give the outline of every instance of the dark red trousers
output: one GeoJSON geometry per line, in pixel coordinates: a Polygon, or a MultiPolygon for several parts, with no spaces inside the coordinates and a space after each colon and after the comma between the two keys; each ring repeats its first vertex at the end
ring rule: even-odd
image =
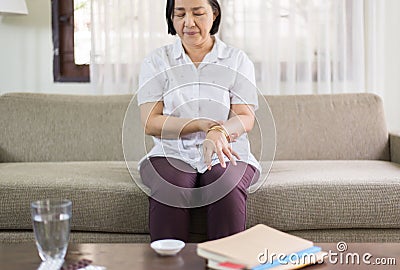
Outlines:
{"type": "MultiPolygon", "coordinates": [[[[162,202],[159,198],[178,197],[170,192],[171,195],[159,196],[157,195],[169,192],[167,188],[157,184],[160,180],[165,181],[175,186],[189,189],[193,188],[204,187],[211,184],[216,180],[224,182],[235,183],[226,195],[208,205],[201,206],[207,208],[207,233],[209,240],[221,238],[244,230],[246,222],[246,211],[247,189],[258,172],[253,166],[243,162],[237,162],[236,166],[232,165],[228,162],[226,168],[222,168],[219,164],[213,166],[211,170],[203,173],[198,173],[191,166],[180,160],[176,159],[161,157],[153,157],[148,160],[145,160],[141,166],[140,171],[141,178],[144,184],[150,188],[151,192],[154,196],[149,196],[149,226],[151,241],[169,238],[179,239],[187,242],[189,237],[190,211],[190,207],[175,207],[162,202]]],[[[186,200],[191,199],[186,195],[181,200],[186,200]]]]}

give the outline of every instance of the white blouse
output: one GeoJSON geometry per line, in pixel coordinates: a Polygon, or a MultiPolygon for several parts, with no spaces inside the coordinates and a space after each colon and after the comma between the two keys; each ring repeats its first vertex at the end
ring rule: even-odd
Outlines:
{"type": "MultiPolygon", "coordinates": [[[[139,105],[149,102],[163,101],[163,114],[184,118],[206,118],[225,122],[229,119],[230,104],[252,104],[256,110],[258,106],[257,89],[255,85],[254,65],[244,52],[238,49],[228,46],[215,36],[214,46],[197,68],[186,54],[179,38],[175,43],[158,48],[144,59],[139,78],[139,89],[137,95],[139,105]]],[[[202,145],[205,138],[205,132],[198,132],[183,136],[179,139],[160,139],[153,136],[154,146],[149,152],[139,163],[139,167],[144,159],[156,156],[164,156],[179,159],[189,164],[200,173],[204,173],[207,169],[202,153],[202,145]]],[[[254,166],[261,172],[261,167],[251,152],[247,134],[243,134],[232,144],[232,148],[239,154],[240,160],[254,166]]],[[[218,157],[215,153],[212,159],[212,166],[219,163],[218,157]]],[[[230,160],[225,157],[226,162],[230,160]]]]}

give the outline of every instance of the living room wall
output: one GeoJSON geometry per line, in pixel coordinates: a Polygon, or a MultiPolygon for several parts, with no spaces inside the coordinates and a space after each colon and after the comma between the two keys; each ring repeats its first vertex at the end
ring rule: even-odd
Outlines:
{"type": "Polygon", "coordinates": [[[52,46],[51,17],[51,0],[26,0],[29,13],[27,16],[4,16],[0,25],[0,57],[1,61],[0,66],[0,93],[12,91],[19,91],[23,92],[28,91],[58,93],[84,94],[91,92],[91,85],[87,83],[53,83],[52,63],[53,59],[52,46]]]}
{"type": "MultiPolygon", "coordinates": [[[[51,1],[47,0],[26,0],[30,15],[24,16],[4,16],[0,22],[0,57],[1,61],[0,66],[0,93],[11,92],[27,92],[29,91],[51,93],[84,94],[90,94],[94,92],[90,83],[54,83],[52,76],[52,46],[51,23],[51,1]]],[[[400,1],[396,0],[385,0],[386,6],[385,10],[386,14],[385,67],[386,73],[384,94],[383,98],[390,131],[391,130],[400,130],[400,77],[398,66],[400,62],[400,36],[398,33],[398,25],[400,25],[400,1]]]]}

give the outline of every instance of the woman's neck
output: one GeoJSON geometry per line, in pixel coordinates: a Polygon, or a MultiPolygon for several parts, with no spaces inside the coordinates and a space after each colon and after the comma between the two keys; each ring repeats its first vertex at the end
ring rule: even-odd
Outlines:
{"type": "Polygon", "coordinates": [[[204,59],[205,55],[211,51],[213,47],[215,38],[210,36],[206,41],[201,44],[196,45],[192,46],[182,43],[186,53],[192,61],[196,66],[204,59]]]}

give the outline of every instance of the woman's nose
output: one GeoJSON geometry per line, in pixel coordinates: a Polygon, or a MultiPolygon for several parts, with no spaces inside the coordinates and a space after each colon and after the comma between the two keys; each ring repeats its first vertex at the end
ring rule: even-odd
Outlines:
{"type": "Polygon", "coordinates": [[[193,15],[189,14],[188,13],[185,17],[185,26],[188,27],[193,27],[195,25],[194,20],[194,19],[193,15]]]}

